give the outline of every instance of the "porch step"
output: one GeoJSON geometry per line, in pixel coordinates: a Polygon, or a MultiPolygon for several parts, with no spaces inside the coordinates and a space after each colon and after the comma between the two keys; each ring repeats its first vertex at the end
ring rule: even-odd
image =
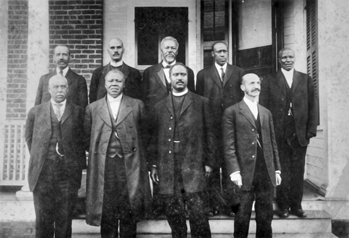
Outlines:
{"type": "MultiPolygon", "coordinates": [[[[335,237],[331,232],[331,217],[327,212],[319,210],[309,210],[305,212],[308,214],[307,218],[301,219],[292,215],[286,219],[282,219],[275,215],[272,224],[274,237],[304,238],[335,237]]],[[[137,228],[138,237],[150,238],[151,237],[170,237],[171,230],[164,216],[158,219],[148,220],[144,220],[138,223],[137,228]]],[[[212,234],[214,238],[223,237],[231,237],[234,229],[234,218],[223,216],[216,216],[209,219],[212,234]]],[[[82,237],[99,237],[100,227],[95,227],[87,225],[84,220],[73,220],[73,233],[75,238],[82,237]]],[[[253,212],[250,224],[250,237],[255,237],[256,226],[255,219],[255,213],[253,212]]],[[[189,221],[187,221],[188,230],[189,228],[189,221]]]]}

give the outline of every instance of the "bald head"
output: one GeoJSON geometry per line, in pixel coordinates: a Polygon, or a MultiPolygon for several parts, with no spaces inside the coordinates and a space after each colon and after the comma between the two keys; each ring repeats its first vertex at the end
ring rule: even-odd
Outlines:
{"type": "Polygon", "coordinates": [[[68,84],[67,80],[64,76],[57,74],[59,75],[55,75],[49,79],[48,90],[51,96],[52,100],[56,102],[57,103],[59,103],[65,100],[67,92],[68,92],[68,84]]]}
{"type": "Polygon", "coordinates": [[[241,90],[244,91],[245,97],[249,98],[252,101],[257,101],[260,93],[260,79],[256,74],[250,73],[248,74],[247,74],[242,77],[241,90]]]}
{"type": "Polygon", "coordinates": [[[113,38],[109,41],[108,48],[108,52],[112,61],[116,62],[120,62],[122,59],[124,51],[124,46],[122,41],[118,38],[113,38]]]}

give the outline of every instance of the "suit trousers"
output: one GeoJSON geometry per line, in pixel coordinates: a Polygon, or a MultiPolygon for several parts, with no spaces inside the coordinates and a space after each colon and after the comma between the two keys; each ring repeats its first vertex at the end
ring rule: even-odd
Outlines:
{"type": "Polygon", "coordinates": [[[237,213],[235,214],[234,229],[234,238],[248,238],[249,227],[252,209],[253,202],[255,199],[256,225],[257,223],[256,238],[272,238],[272,226],[271,226],[273,215],[273,196],[274,188],[269,180],[260,178],[254,178],[253,183],[251,190],[247,191],[241,191],[241,201],[237,213]]]}
{"type": "Polygon", "coordinates": [[[47,238],[52,237],[59,238],[63,238],[71,237],[72,229],[72,216],[73,210],[77,197],[78,188],[73,188],[65,172],[66,170],[64,159],[60,159],[57,154],[57,159],[46,159],[42,169],[36,186],[33,192],[35,212],[36,214],[36,238],[47,238]]]}
{"type": "Polygon", "coordinates": [[[281,185],[277,187],[277,202],[279,209],[289,209],[289,208],[293,210],[302,209],[301,203],[303,195],[305,158],[307,147],[300,146],[298,142],[291,145],[286,141],[279,146],[279,152],[280,162],[282,170],[282,181],[281,185]]]}
{"type": "Polygon", "coordinates": [[[119,157],[117,155],[112,158],[108,157],[106,158],[105,169],[105,173],[104,194],[102,215],[101,226],[101,238],[117,238],[118,234],[119,220],[120,222],[120,237],[123,238],[123,237],[127,238],[136,237],[136,233],[137,225],[136,219],[131,209],[130,201],[128,193],[127,182],[125,167],[125,163],[124,159],[119,157]]]}

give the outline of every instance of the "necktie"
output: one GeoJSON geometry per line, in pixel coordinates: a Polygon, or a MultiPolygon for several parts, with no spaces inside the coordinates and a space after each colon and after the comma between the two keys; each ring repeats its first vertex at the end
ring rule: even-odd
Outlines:
{"type": "Polygon", "coordinates": [[[63,72],[62,69],[60,69],[59,74],[63,76],[63,72]]]}
{"type": "Polygon", "coordinates": [[[168,66],[163,67],[167,69],[171,68],[171,65],[166,65],[168,66]]]}
{"type": "Polygon", "coordinates": [[[224,81],[225,73],[223,68],[221,68],[221,79],[223,83],[224,81]]]}
{"type": "Polygon", "coordinates": [[[61,119],[61,115],[62,117],[60,109],[63,105],[64,104],[58,104],[60,103],[56,104],[55,103],[56,109],[56,115],[59,122],[61,119]]]}

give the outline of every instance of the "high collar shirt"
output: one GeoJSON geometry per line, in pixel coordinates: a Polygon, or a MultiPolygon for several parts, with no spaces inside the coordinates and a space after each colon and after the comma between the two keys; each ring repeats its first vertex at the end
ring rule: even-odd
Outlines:
{"type": "Polygon", "coordinates": [[[217,71],[219,74],[221,78],[221,81],[223,81],[222,76],[222,72],[221,68],[223,68],[224,73],[226,73],[227,63],[226,63],[222,66],[221,66],[215,62],[215,66],[217,70],[217,71]]]}
{"type": "Polygon", "coordinates": [[[61,117],[62,117],[65,110],[66,104],[66,99],[63,101],[59,103],[55,102],[51,97],[51,100],[50,101],[53,108],[55,112],[55,114],[58,109],[60,112],[61,117]],[[58,104],[62,104],[62,106],[60,108],[56,105],[58,104]]]}
{"type": "Polygon", "coordinates": [[[112,114],[115,121],[118,115],[119,110],[121,102],[121,101],[123,94],[121,93],[118,97],[114,98],[108,94],[107,95],[107,99],[110,107],[112,111],[112,114]]]}
{"type": "Polygon", "coordinates": [[[294,69],[292,69],[289,71],[285,70],[282,68],[281,70],[286,79],[287,82],[290,88],[292,87],[294,73],[294,69]]]}
{"type": "MultiPolygon", "coordinates": [[[[65,77],[69,69],[69,66],[68,66],[62,70],[63,76],[65,77]]],[[[61,70],[58,66],[56,69],[57,75],[59,75],[61,70]]]]}

